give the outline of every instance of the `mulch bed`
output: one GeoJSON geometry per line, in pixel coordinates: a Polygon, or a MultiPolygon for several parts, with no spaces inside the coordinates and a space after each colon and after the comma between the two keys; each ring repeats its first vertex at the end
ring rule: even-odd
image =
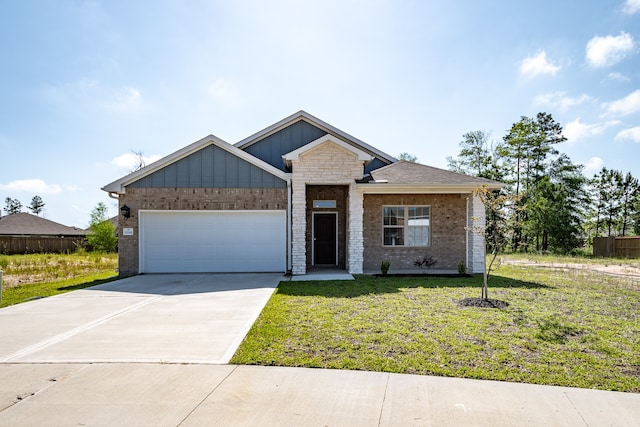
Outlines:
{"type": "Polygon", "coordinates": [[[389,278],[398,277],[425,277],[423,278],[432,277],[460,278],[466,277],[467,278],[474,276],[470,274],[446,273],[392,273],[384,274],[378,273],[372,275],[375,277],[391,277],[389,278]]]}
{"type": "Polygon", "coordinates": [[[495,308],[502,309],[507,308],[509,304],[504,301],[492,299],[474,298],[467,298],[459,301],[459,305],[463,307],[470,307],[491,308],[495,308]]]}

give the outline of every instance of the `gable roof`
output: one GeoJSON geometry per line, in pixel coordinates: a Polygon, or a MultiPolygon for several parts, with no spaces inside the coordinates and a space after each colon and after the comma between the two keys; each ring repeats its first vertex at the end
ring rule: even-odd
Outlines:
{"type": "Polygon", "coordinates": [[[503,187],[502,183],[488,179],[471,176],[413,162],[401,161],[372,171],[369,178],[360,183],[360,188],[364,188],[368,192],[384,193],[389,192],[411,192],[419,189],[423,191],[451,193],[464,192],[470,192],[479,187],[485,185],[492,189],[498,189],[503,187]]]}
{"type": "Polygon", "coordinates": [[[118,193],[123,194],[125,191],[125,187],[137,181],[198,151],[211,145],[218,147],[243,160],[281,179],[286,180],[288,174],[241,150],[213,135],[209,135],[161,159],[127,175],[103,187],[102,190],[112,193],[118,193]]]}
{"type": "Polygon", "coordinates": [[[373,160],[373,156],[356,147],[345,142],[332,135],[328,134],[317,139],[301,147],[282,156],[283,159],[289,168],[291,161],[299,159],[299,155],[311,150],[327,142],[335,144],[344,150],[354,154],[359,158],[357,159],[367,163],[373,160]]]}
{"type": "Polygon", "coordinates": [[[245,150],[252,145],[269,136],[299,121],[304,121],[345,142],[373,155],[388,163],[392,163],[398,160],[390,155],[381,151],[376,148],[325,122],[303,110],[301,110],[293,114],[242,140],[233,145],[241,149],[245,150]]]}
{"type": "Polygon", "coordinates": [[[42,235],[65,236],[83,236],[87,234],[87,231],[76,227],[70,227],[27,213],[17,213],[0,217],[0,235],[42,235]]]}

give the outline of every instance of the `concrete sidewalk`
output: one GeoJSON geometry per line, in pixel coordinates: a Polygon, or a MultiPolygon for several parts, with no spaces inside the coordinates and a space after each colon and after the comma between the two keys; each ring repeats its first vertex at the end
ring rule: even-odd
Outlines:
{"type": "Polygon", "coordinates": [[[0,426],[137,425],[142,426],[512,426],[640,426],[640,394],[624,393],[488,381],[368,372],[294,368],[195,364],[4,364],[0,365],[0,426]]]}

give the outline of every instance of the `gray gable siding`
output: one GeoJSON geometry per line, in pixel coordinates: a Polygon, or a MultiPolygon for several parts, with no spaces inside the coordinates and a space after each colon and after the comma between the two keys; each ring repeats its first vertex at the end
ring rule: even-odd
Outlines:
{"type": "MultiPolygon", "coordinates": [[[[283,155],[295,150],[327,134],[328,133],[305,121],[301,120],[273,134],[268,136],[244,149],[245,151],[262,160],[283,171],[288,172],[282,159],[283,155]]],[[[365,173],[369,173],[371,171],[387,165],[388,163],[376,157],[371,163],[366,166],[365,173]]]]}
{"type": "Polygon", "coordinates": [[[388,165],[389,163],[383,161],[376,157],[369,163],[369,164],[365,166],[365,174],[367,174],[374,170],[388,165]]]}
{"type": "Polygon", "coordinates": [[[286,188],[286,182],[262,169],[214,145],[210,145],[198,151],[128,185],[133,188],[286,188]]]}
{"type": "Polygon", "coordinates": [[[295,150],[327,134],[328,133],[305,121],[300,120],[283,129],[256,142],[247,147],[245,151],[279,169],[286,172],[286,169],[281,156],[295,150]]]}

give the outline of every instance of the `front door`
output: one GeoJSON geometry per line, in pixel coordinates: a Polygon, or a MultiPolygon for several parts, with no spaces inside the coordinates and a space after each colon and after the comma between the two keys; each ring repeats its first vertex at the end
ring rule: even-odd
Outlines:
{"type": "Polygon", "coordinates": [[[313,213],[313,223],[314,265],[322,264],[327,265],[337,265],[337,213],[313,213]]]}

